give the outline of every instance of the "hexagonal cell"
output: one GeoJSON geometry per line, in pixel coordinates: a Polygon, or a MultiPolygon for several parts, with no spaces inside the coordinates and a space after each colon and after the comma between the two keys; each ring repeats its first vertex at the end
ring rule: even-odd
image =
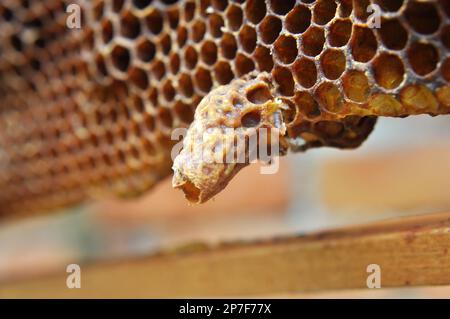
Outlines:
{"type": "Polygon", "coordinates": [[[294,95],[294,91],[295,83],[292,75],[289,69],[284,67],[275,67],[272,72],[272,75],[277,85],[278,91],[281,95],[286,96],[292,96],[294,95]]]}
{"type": "Polygon", "coordinates": [[[265,71],[270,72],[272,69],[274,64],[270,50],[270,49],[263,46],[258,46],[255,51],[253,57],[255,59],[257,66],[260,71],[265,71]]]}
{"type": "Polygon", "coordinates": [[[161,107],[160,109],[159,107],[158,115],[159,123],[163,124],[163,126],[170,128],[172,127],[173,120],[172,115],[169,109],[165,108],[166,107],[161,107]]]}
{"type": "Polygon", "coordinates": [[[140,33],[141,29],[140,23],[139,19],[130,12],[125,12],[122,16],[120,22],[121,30],[121,34],[125,37],[132,39],[134,39],[138,37],[140,33]]]}
{"type": "Polygon", "coordinates": [[[294,0],[269,0],[270,7],[274,13],[278,14],[279,15],[286,15],[294,6],[296,1],[294,0]]]}
{"type": "Polygon", "coordinates": [[[292,68],[295,78],[300,85],[306,88],[310,88],[316,83],[317,79],[317,71],[316,66],[313,60],[304,57],[297,60],[294,64],[292,68]]]}
{"type": "Polygon", "coordinates": [[[285,19],[285,26],[288,31],[292,33],[297,34],[305,32],[310,25],[311,21],[311,13],[308,7],[303,5],[299,5],[289,12],[285,19]]]}
{"type": "Polygon", "coordinates": [[[298,54],[297,43],[295,38],[291,36],[289,36],[281,35],[276,41],[274,45],[274,51],[276,56],[282,63],[287,64],[294,62],[298,54]]]}
{"type": "Polygon", "coordinates": [[[321,107],[331,112],[335,113],[340,111],[343,105],[343,98],[339,89],[332,83],[328,82],[324,82],[317,88],[315,92],[315,96],[320,107],[321,107]]]}
{"type": "Polygon", "coordinates": [[[256,127],[260,124],[261,120],[261,114],[259,110],[253,110],[244,114],[241,119],[241,125],[246,128],[256,127]]]}
{"type": "Polygon", "coordinates": [[[198,20],[193,23],[192,28],[191,37],[193,41],[197,43],[201,41],[204,37],[206,30],[206,26],[204,22],[199,20],[198,20]]]}
{"type": "Polygon", "coordinates": [[[353,1],[353,4],[354,8],[353,8],[355,16],[360,20],[364,22],[366,22],[371,13],[367,11],[369,4],[370,6],[370,0],[356,0],[358,1],[353,1]]]}
{"type": "Polygon", "coordinates": [[[102,55],[98,54],[96,57],[95,61],[97,69],[102,76],[107,76],[108,74],[106,66],[104,59],[102,55]]]}
{"type": "Polygon", "coordinates": [[[366,102],[369,96],[370,92],[370,88],[368,80],[364,72],[359,71],[355,70],[350,70],[343,75],[342,83],[345,95],[350,99],[355,102],[366,102]]]}
{"type": "Polygon", "coordinates": [[[323,29],[318,27],[312,26],[303,34],[302,43],[301,45],[303,53],[309,56],[316,56],[320,54],[324,46],[325,38],[323,29]]]}
{"type": "Polygon", "coordinates": [[[130,61],[130,56],[129,52],[126,48],[119,45],[116,45],[113,49],[111,53],[111,57],[114,67],[123,72],[125,72],[128,68],[130,61]]]}
{"type": "Polygon", "coordinates": [[[150,5],[151,4],[153,0],[133,0],[132,2],[135,7],[139,9],[143,9],[150,5]]]}
{"type": "Polygon", "coordinates": [[[214,14],[214,13],[209,16],[209,30],[211,35],[216,38],[220,38],[222,35],[222,27],[224,26],[224,22],[222,18],[219,14],[214,14]]]}
{"type": "Polygon", "coordinates": [[[384,19],[382,20],[380,29],[377,30],[380,36],[383,43],[388,49],[397,50],[402,50],[406,46],[408,38],[408,33],[398,19],[395,18],[391,19],[384,19]]]}
{"type": "Polygon", "coordinates": [[[255,29],[250,26],[246,25],[241,30],[239,34],[239,42],[244,50],[248,53],[252,53],[254,50],[256,46],[257,39],[257,35],[255,29]]]}
{"type": "Polygon", "coordinates": [[[328,49],[321,56],[320,61],[322,70],[325,76],[329,79],[334,80],[339,78],[344,71],[346,66],[346,58],[344,52],[340,50],[328,49]]]}
{"type": "Polygon", "coordinates": [[[142,61],[145,62],[151,62],[154,57],[156,52],[156,48],[154,44],[149,40],[147,39],[143,39],[143,40],[139,42],[136,48],[137,57],[142,61]]]}
{"type": "Polygon", "coordinates": [[[266,5],[264,0],[248,0],[245,5],[245,14],[248,20],[253,23],[257,24],[265,17],[266,13],[266,5]]]}
{"type": "Polygon", "coordinates": [[[198,68],[194,75],[194,77],[195,85],[202,91],[208,94],[212,86],[213,85],[211,76],[208,70],[205,69],[200,67],[201,68],[198,68]]]}
{"type": "Polygon", "coordinates": [[[243,22],[243,13],[241,8],[235,5],[231,5],[227,10],[226,13],[226,17],[227,25],[231,30],[236,31],[240,28],[243,22]]]}
{"type": "Polygon", "coordinates": [[[339,47],[343,46],[347,44],[350,38],[352,30],[352,24],[350,20],[348,19],[340,19],[335,21],[331,24],[328,39],[328,41],[330,45],[335,47],[339,47]]]}
{"type": "Polygon", "coordinates": [[[194,69],[197,64],[198,59],[198,55],[194,47],[192,46],[187,46],[184,53],[184,60],[185,64],[188,69],[194,69]]]}
{"type": "Polygon", "coordinates": [[[172,42],[169,34],[165,34],[161,36],[159,40],[159,45],[164,55],[168,55],[171,50],[172,44],[172,42]]]}
{"type": "Polygon", "coordinates": [[[251,103],[256,104],[263,104],[273,98],[272,97],[269,87],[265,84],[259,84],[249,88],[246,93],[246,97],[251,103]]]}
{"type": "Polygon", "coordinates": [[[170,80],[166,80],[162,87],[162,92],[164,97],[166,101],[172,101],[174,98],[176,94],[175,90],[170,80]]]}
{"type": "Polygon", "coordinates": [[[320,25],[324,25],[326,24],[334,18],[336,12],[337,6],[335,1],[333,0],[317,0],[316,3],[314,7],[313,14],[313,21],[318,24],[320,25]]]}
{"type": "Polygon", "coordinates": [[[235,69],[237,73],[238,76],[242,76],[253,71],[255,67],[254,63],[251,59],[244,55],[239,53],[236,58],[235,61],[235,69]]]}
{"type": "Polygon", "coordinates": [[[218,51],[217,47],[215,43],[211,41],[205,41],[202,45],[200,51],[200,56],[203,61],[207,64],[212,65],[216,62],[217,58],[217,51],[218,51]]]}
{"type": "Polygon", "coordinates": [[[186,97],[190,97],[192,96],[194,92],[194,88],[193,83],[190,76],[187,74],[182,74],[179,76],[178,83],[178,88],[182,94],[186,97]]]}
{"type": "Polygon", "coordinates": [[[278,37],[280,33],[282,28],[282,24],[281,20],[274,16],[268,16],[263,19],[263,20],[259,26],[259,30],[261,37],[262,41],[267,44],[272,44],[278,37]]]}
{"type": "Polygon", "coordinates": [[[341,0],[339,3],[338,12],[339,16],[343,18],[349,17],[353,10],[353,0],[341,0]]]}
{"type": "Polygon", "coordinates": [[[179,23],[180,15],[179,11],[177,7],[171,7],[173,8],[169,8],[166,13],[168,22],[171,29],[175,30],[178,27],[179,23]]]}
{"type": "Polygon", "coordinates": [[[176,75],[179,71],[181,62],[179,55],[177,53],[173,53],[170,55],[169,64],[170,70],[172,74],[176,75]]]}
{"type": "Polygon", "coordinates": [[[196,5],[195,2],[189,1],[184,4],[184,19],[187,23],[188,22],[192,21],[195,16],[196,5]]]}
{"type": "Polygon", "coordinates": [[[375,3],[379,5],[383,11],[390,12],[396,12],[400,9],[404,2],[403,0],[375,0],[375,3]]]}
{"type": "Polygon", "coordinates": [[[435,32],[439,29],[440,23],[440,17],[434,4],[435,3],[416,2],[409,2],[406,9],[405,14],[406,19],[411,27],[417,32],[421,34],[431,34],[435,32]]]}
{"type": "Polygon", "coordinates": [[[228,2],[227,0],[211,0],[212,7],[217,10],[219,11],[223,11],[227,8],[228,2]]]}
{"type": "Polygon", "coordinates": [[[374,56],[377,50],[377,41],[371,29],[364,27],[358,26],[354,26],[353,30],[353,34],[350,45],[351,45],[351,52],[354,59],[359,62],[367,62],[371,60],[374,56]]]}
{"type": "Polygon", "coordinates": [[[193,121],[194,115],[194,113],[189,105],[180,101],[179,101],[175,103],[174,107],[174,111],[177,117],[183,122],[187,124],[189,124],[193,121]]]}
{"type": "Polygon", "coordinates": [[[145,71],[139,68],[134,67],[130,69],[128,74],[129,76],[130,81],[136,86],[142,90],[144,90],[148,87],[148,83],[149,84],[147,75],[145,71]]]}
{"type": "Polygon", "coordinates": [[[151,70],[154,77],[158,80],[162,79],[165,75],[166,71],[166,69],[164,64],[165,63],[159,60],[157,60],[152,63],[151,70]]]}
{"type": "Polygon", "coordinates": [[[101,31],[103,43],[107,44],[108,43],[111,41],[114,35],[113,25],[112,24],[110,20],[104,20],[103,22],[102,20],[101,31]]]}
{"type": "Polygon", "coordinates": [[[439,55],[437,50],[432,44],[422,43],[416,42],[409,47],[408,52],[408,58],[411,66],[415,73],[421,76],[424,76],[432,72],[436,69],[437,64],[439,60],[439,55]]]}
{"type": "Polygon", "coordinates": [[[177,41],[179,48],[182,48],[186,43],[188,36],[188,30],[184,27],[180,26],[177,31],[177,41]]]}
{"type": "Polygon", "coordinates": [[[102,1],[96,1],[98,2],[94,3],[93,10],[93,16],[96,21],[98,21],[102,19],[104,12],[104,2],[102,1]]]}
{"type": "Polygon", "coordinates": [[[232,34],[228,33],[224,33],[221,42],[221,52],[224,57],[230,60],[235,58],[237,50],[237,44],[236,40],[232,34]]]}
{"type": "Polygon", "coordinates": [[[145,18],[145,22],[147,27],[153,34],[157,35],[162,31],[163,27],[163,22],[164,22],[162,13],[157,9],[153,9],[151,13],[148,14],[145,18]]]}
{"type": "Polygon", "coordinates": [[[376,57],[373,63],[373,67],[374,77],[378,85],[379,85],[387,89],[393,89],[397,87],[402,83],[404,76],[405,70],[402,62],[400,58],[396,55],[384,53],[376,57]]]}
{"type": "Polygon", "coordinates": [[[214,66],[215,77],[219,84],[224,85],[229,83],[233,80],[234,76],[233,72],[229,63],[225,61],[220,61],[214,66]]]}
{"type": "Polygon", "coordinates": [[[318,105],[314,98],[308,92],[302,91],[297,91],[294,97],[294,101],[300,113],[309,118],[314,118],[320,115],[321,113],[318,105]]]}

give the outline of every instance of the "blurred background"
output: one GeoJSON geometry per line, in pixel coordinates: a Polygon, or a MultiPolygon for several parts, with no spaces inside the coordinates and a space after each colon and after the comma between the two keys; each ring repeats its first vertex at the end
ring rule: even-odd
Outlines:
{"type": "MultiPolygon", "coordinates": [[[[229,241],[267,238],[287,234],[298,234],[340,226],[358,224],[400,216],[444,212],[450,211],[450,117],[419,116],[402,119],[381,118],[369,139],[359,149],[346,151],[327,148],[311,150],[305,153],[290,155],[282,159],[279,172],[273,175],[261,175],[256,164],[245,169],[213,200],[203,205],[189,205],[180,191],[172,190],[170,177],[144,196],[133,200],[106,199],[54,214],[5,223],[0,226],[0,284],[45,275],[72,263],[80,264],[108,260],[120,260],[150,254],[160,250],[188,243],[229,241]]],[[[379,292],[373,296],[394,297],[450,297],[450,288],[411,288],[379,292]]],[[[368,297],[365,293],[318,294],[322,297],[344,296],[368,297]]]]}

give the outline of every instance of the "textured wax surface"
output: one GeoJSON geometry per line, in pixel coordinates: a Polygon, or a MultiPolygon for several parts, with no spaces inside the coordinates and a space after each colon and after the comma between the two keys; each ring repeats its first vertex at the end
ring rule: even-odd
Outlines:
{"type": "Polygon", "coordinates": [[[450,5],[448,0],[424,1],[373,0],[382,8],[381,29],[368,28],[368,1],[334,0],[303,1],[283,0],[196,0],[149,0],[62,1],[58,0],[3,0],[0,5],[0,213],[4,215],[36,212],[73,204],[104,193],[131,196],[147,191],[158,181],[171,173],[171,148],[177,142],[170,139],[172,128],[190,126],[196,107],[204,96],[219,86],[228,84],[254,71],[269,72],[276,96],[288,107],[283,115],[294,151],[319,146],[346,148],[358,147],[372,130],[377,116],[402,116],[425,113],[434,115],[450,113],[450,5]],[[78,2],[83,14],[81,29],[67,29],[66,5],[78,2]]]}

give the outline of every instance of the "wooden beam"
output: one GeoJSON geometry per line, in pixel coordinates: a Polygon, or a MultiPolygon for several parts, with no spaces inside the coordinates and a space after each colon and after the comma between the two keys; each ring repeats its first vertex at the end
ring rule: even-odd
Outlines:
{"type": "Polygon", "coordinates": [[[362,288],[366,287],[367,274],[366,269],[369,264],[378,264],[381,268],[381,287],[391,287],[450,284],[450,213],[392,220],[363,226],[358,226],[300,236],[246,243],[223,244],[213,247],[202,245],[192,245],[140,259],[122,262],[82,265],[81,289],[67,289],[65,269],[61,273],[22,282],[6,283],[0,286],[0,297],[62,297],[67,298],[88,297],[127,297],[242,296],[273,295],[309,291],[362,288]]]}

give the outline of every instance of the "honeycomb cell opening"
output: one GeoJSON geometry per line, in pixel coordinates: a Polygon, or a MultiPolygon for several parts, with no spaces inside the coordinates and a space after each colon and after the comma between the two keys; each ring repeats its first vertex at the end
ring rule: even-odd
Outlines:
{"type": "Polygon", "coordinates": [[[294,0],[269,0],[270,6],[273,12],[279,15],[286,15],[294,6],[296,1],[294,0]]]}
{"type": "Polygon", "coordinates": [[[334,17],[336,12],[337,6],[335,1],[333,0],[318,0],[315,5],[313,13],[313,21],[318,24],[320,25],[324,25],[331,21],[334,17]]]}
{"type": "Polygon", "coordinates": [[[139,19],[129,12],[126,12],[122,17],[120,23],[121,29],[121,33],[124,37],[132,39],[134,39],[138,37],[141,31],[141,28],[139,19]]]}
{"type": "Polygon", "coordinates": [[[185,74],[181,74],[179,78],[179,83],[178,87],[182,94],[186,97],[188,97],[188,98],[192,96],[194,92],[194,89],[192,81],[189,75],[185,74]]]}
{"type": "Polygon", "coordinates": [[[243,115],[241,121],[242,126],[246,128],[252,128],[256,127],[260,124],[261,120],[261,115],[259,111],[258,110],[254,110],[243,115]]]}
{"type": "Polygon", "coordinates": [[[404,76],[405,71],[403,64],[401,60],[398,56],[384,53],[377,57],[374,62],[373,65],[374,76],[377,83],[381,86],[387,89],[393,89],[397,87],[402,83],[404,76]]]}
{"type": "Polygon", "coordinates": [[[200,90],[208,94],[212,86],[213,85],[211,76],[208,70],[207,70],[203,68],[199,68],[196,72],[194,76],[196,85],[200,90]]]}
{"type": "Polygon", "coordinates": [[[301,47],[304,54],[310,56],[316,56],[320,54],[323,48],[325,40],[324,32],[322,28],[316,27],[310,27],[303,35],[301,47]]]}
{"type": "Polygon", "coordinates": [[[282,67],[276,67],[272,72],[273,77],[278,86],[278,90],[281,95],[286,96],[292,96],[294,95],[294,91],[295,83],[293,79],[292,75],[288,68],[282,67]]]}
{"type": "Polygon", "coordinates": [[[295,37],[283,35],[278,38],[274,44],[274,50],[275,54],[280,61],[285,64],[289,64],[295,61],[296,57],[297,57],[298,53],[297,43],[295,37]]]}
{"type": "Polygon", "coordinates": [[[294,63],[293,68],[294,75],[298,83],[302,86],[306,88],[313,87],[317,80],[317,71],[316,66],[313,60],[306,58],[301,58],[294,63]]]}
{"type": "Polygon", "coordinates": [[[222,55],[226,58],[231,60],[235,58],[237,50],[237,44],[236,40],[232,34],[226,33],[225,33],[222,38],[221,43],[221,49],[222,55]]]}
{"type": "Polygon", "coordinates": [[[351,70],[344,74],[342,82],[345,95],[351,100],[355,102],[366,102],[369,96],[370,92],[370,88],[368,80],[364,72],[359,71],[355,70],[351,70]]]}
{"type": "Polygon", "coordinates": [[[286,29],[290,32],[295,34],[299,34],[305,32],[310,25],[311,21],[311,13],[308,7],[303,5],[299,5],[292,10],[286,17],[285,22],[286,29]]]}
{"type": "Polygon", "coordinates": [[[268,101],[272,99],[272,94],[271,96],[270,90],[267,85],[262,84],[258,84],[258,85],[252,87],[248,89],[246,96],[249,101],[254,104],[263,104],[268,101]]]}
{"type": "Polygon", "coordinates": [[[262,46],[258,46],[260,47],[257,47],[254,53],[254,58],[257,64],[259,70],[262,71],[270,72],[273,68],[274,64],[270,50],[270,49],[267,48],[262,46]]]}
{"type": "Polygon", "coordinates": [[[149,82],[148,81],[147,73],[143,70],[138,68],[131,68],[129,72],[129,78],[132,83],[142,90],[145,90],[148,86],[149,82]]]}
{"type": "Polygon", "coordinates": [[[163,22],[164,22],[162,14],[159,10],[155,9],[153,11],[146,16],[145,20],[147,27],[154,35],[158,35],[163,29],[163,22]]]}
{"type": "Polygon", "coordinates": [[[320,60],[322,70],[326,78],[333,80],[337,79],[341,76],[345,69],[346,65],[346,58],[344,53],[340,50],[329,49],[322,54],[320,60]]]}
{"type": "Polygon", "coordinates": [[[206,64],[213,65],[217,60],[218,49],[215,43],[211,41],[205,41],[202,46],[201,49],[200,54],[201,58],[206,64]]]}
{"type": "Polygon", "coordinates": [[[376,38],[371,29],[364,27],[356,26],[353,30],[353,36],[351,42],[351,52],[354,59],[359,62],[368,62],[373,58],[376,53],[378,44],[376,38]]]}
{"type": "Polygon", "coordinates": [[[346,19],[340,19],[342,20],[337,20],[330,26],[330,30],[328,40],[331,46],[338,47],[339,47],[343,46],[347,44],[350,38],[352,30],[352,24],[350,20],[346,19]]]}
{"type": "Polygon", "coordinates": [[[405,12],[405,16],[408,23],[415,31],[421,34],[432,34],[436,32],[439,28],[440,24],[440,17],[433,3],[417,2],[409,2],[405,12]]]}
{"type": "Polygon", "coordinates": [[[224,27],[224,22],[221,16],[217,14],[211,14],[209,17],[209,30],[212,36],[216,38],[220,38],[221,37],[223,33],[222,30],[223,25],[224,27]]]}
{"type": "Polygon", "coordinates": [[[381,26],[378,32],[384,45],[389,49],[396,50],[400,50],[404,49],[407,43],[408,37],[408,33],[398,19],[394,18],[395,19],[387,19],[382,21],[381,26]]]}
{"type": "Polygon", "coordinates": [[[255,49],[257,41],[257,35],[255,30],[251,27],[246,25],[241,30],[239,34],[239,41],[243,49],[248,53],[252,53],[255,49]]]}
{"type": "Polygon", "coordinates": [[[247,0],[245,8],[245,12],[246,16],[251,23],[257,24],[265,17],[266,13],[266,5],[264,0],[247,0]]]}
{"type": "Polygon", "coordinates": [[[399,11],[402,6],[404,2],[404,0],[375,0],[375,3],[379,5],[382,10],[389,12],[395,12],[399,11]]]}
{"type": "Polygon", "coordinates": [[[143,9],[150,5],[151,4],[153,0],[133,0],[132,2],[135,7],[139,9],[143,9]]]}
{"type": "Polygon", "coordinates": [[[436,69],[439,59],[439,55],[437,49],[433,45],[425,43],[418,43],[416,42],[409,47],[408,52],[408,58],[411,66],[414,72],[420,76],[424,76],[432,72],[436,69]]]}
{"type": "Polygon", "coordinates": [[[240,7],[239,7],[235,5],[231,5],[228,9],[226,13],[226,16],[227,24],[230,29],[230,30],[235,31],[239,30],[243,22],[243,13],[240,7]]]}
{"type": "Polygon", "coordinates": [[[231,67],[228,62],[222,61],[218,63],[217,63],[215,67],[215,77],[219,83],[219,84],[224,85],[229,83],[233,80],[234,76],[231,67]]]}
{"type": "Polygon", "coordinates": [[[262,41],[267,44],[272,44],[278,37],[282,29],[282,24],[281,20],[274,16],[266,16],[259,26],[259,30],[261,37],[262,41]]]}
{"type": "Polygon", "coordinates": [[[238,54],[235,61],[235,68],[238,75],[238,76],[242,76],[249,73],[254,70],[255,66],[254,63],[251,59],[246,56],[242,54],[238,54]]]}
{"type": "Polygon", "coordinates": [[[129,51],[125,48],[121,46],[115,46],[111,53],[111,57],[113,65],[119,70],[123,72],[127,70],[130,63],[130,55],[129,51]]]}

